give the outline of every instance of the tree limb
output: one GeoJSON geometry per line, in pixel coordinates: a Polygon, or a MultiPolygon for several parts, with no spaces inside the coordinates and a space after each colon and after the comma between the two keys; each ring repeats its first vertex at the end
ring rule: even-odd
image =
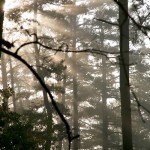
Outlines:
{"type": "Polygon", "coordinates": [[[64,124],[65,124],[66,130],[68,136],[69,146],[71,143],[73,139],[74,141],[74,139],[79,137],[79,135],[77,135],[73,136],[72,131],[71,131],[69,123],[67,121],[64,116],[59,109],[57,105],[56,101],[55,101],[53,96],[46,85],[42,80],[38,74],[33,68],[30,64],[26,63],[28,62],[16,53],[14,53],[10,51],[3,48],[1,48],[1,52],[2,52],[13,57],[23,63],[33,74],[37,79],[41,85],[48,94],[51,100],[53,106],[61,119],[64,124]]]}
{"type": "Polygon", "coordinates": [[[97,18],[93,18],[96,19],[98,21],[100,21],[111,25],[118,26],[120,25],[117,23],[107,21],[103,19],[97,18]]]}

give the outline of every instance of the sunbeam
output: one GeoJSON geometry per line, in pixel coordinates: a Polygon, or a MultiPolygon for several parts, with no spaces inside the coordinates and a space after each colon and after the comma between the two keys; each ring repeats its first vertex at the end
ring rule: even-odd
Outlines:
{"type": "Polygon", "coordinates": [[[42,14],[38,14],[38,21],[40,25],[40,27],[43,27],[44,26],[49,28],[53,31],[64,35],[68,35],[70,34],[70,30],[69,23],[67,26],[67,22],[66,22],[59,20],[51,18],[48,16],[42,14]]]}

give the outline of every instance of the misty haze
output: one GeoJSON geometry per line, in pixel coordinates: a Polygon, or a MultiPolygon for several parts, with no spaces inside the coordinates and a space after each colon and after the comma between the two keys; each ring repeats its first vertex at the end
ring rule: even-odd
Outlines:
{"type": "Polygon", "coordinates": [[[0,150],[150,150],[150,50],[150,0],[51,0],[0,0],[0,150]]]}

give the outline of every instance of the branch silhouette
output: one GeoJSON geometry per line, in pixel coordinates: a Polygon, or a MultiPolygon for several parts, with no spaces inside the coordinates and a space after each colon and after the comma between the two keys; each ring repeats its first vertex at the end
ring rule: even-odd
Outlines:
{"type": "Polygon", "coordinates": [[[71,142],[75,139],[79,137],[79,135],[74,135],[73,137],[73,134],[71,130],[70,126],[63,114],[61,112],[57,105],[57,104],[53,96],[46,85],[42,80],[38,74],[28,62],[16,53],[10,51],[4,48],[1,48],[1,52],[2,52],[8,55],[13,57],[23,63],[33,74],[39,82],[44,89],[48,94],[51,100],[53,106],[61,119],[64,124],[66,128],[66,132],[68,137],[69,145],[69,150],[70,150],[71,146],[71,142]]]}
{"type": "Polygon", "coordinates": [[[98,21],[109,24],[115,26],[119,27],[119,24],[117,23],[111,22],[103,19],[97,18],[93,18],[96,19],[98,21]]]}

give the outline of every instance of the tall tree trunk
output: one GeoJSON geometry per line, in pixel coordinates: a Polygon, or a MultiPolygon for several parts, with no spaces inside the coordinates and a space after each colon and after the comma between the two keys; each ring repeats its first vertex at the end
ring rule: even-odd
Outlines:
{"type": "MultiPolygon", "coordinates": [[[[120,7],[119,9],[119,16],[120,34],[120,85],[121,103],[121,108],[122,126],[123,144],[123,150],[132,150],[132,134],[131,115],[131,109],[130,94],[129,75],[129,21],[128,17],[120,7]]],[[[128,0],[119,0],[120,4],[128,11],[128,0]]]]}
{"type": "MultiPolygon", "coordinates": [[[[48,97],[46,92],[41,86],[43,93],[44,104],[47,111],[47,129],[45,146],[45,150],[50,150],[51,146],[52,132],[52,107],[48,100],[48,97]]],[[[45,82],[44,80],[44,76],[42,74],[40,66],[40,51],[37,45],[38,44],[34,44],[35,53],[35,57],[36,61],[37,72],[43,81],[44,82],[45,82]]],[[[37,20],[37,4],[36,0],[34,0],[34,19],[37,20]]],[[[34,33],[38,34],[37,33],[37,28],[35,24],[34,26],[34,33]]]]}
{"type": "MultiPolygon", "coordinates": [[[[66,87],[66,79],[67,73],[66,75],[66,70],[64,70],[63,77],[62,86],[64,89],[64,91],[61,95],[61,99],[62,99],[61,103],[65,106],[65,101],[66,87]]],[[[64,147],[63,148],[64,144],[64,143],[62,139],[59,141],[59,143],[58,150],[62,150],[64,147]]],[[[67,58],[67,53],[65,53],[64,55],[64,59],[66,62],[67,58]]],[[[59,122],[62,123],[62,121],[59,122]]],[[[66,63],[65,64],[66,66],[66,63]]],[[[60,134],[61,134],[61,133],[60,132],[60,134]]],[[[66,149],[67,149],[67,148],[66,147],[66,149]]]]}
{"type": "MultiPolygon", "coordinates": [[[[77,135],[79,131],[78,116],[78,102],[77,87],[77,69],[76,60],[76,56],[77,55],[73,54],[73,67],[74,71],[73,78],[73,115],[74,129],[74,135],[77,135]]],[[[73,150],[78,150],[79,148],[79,143],[78,139],[75,139],[73,142],[73,150]]]]}
{"type": "Polygon", "coordinates": [[[50,103],[49,103],[47,94],[43,88],[43,92],[44,104],[47,111],[47,133],[45,134],[47,134],[45,146],[45,150],[50,150],[51,146],[52,134],[52,108],[50,103]]]}
{"type": "MultiPolygon", "coordinates": [[[[16,110],[19,114],[23,114],[22,113],[24,110],[23,102],[22,98],[19,97],[16,109],[18,110],[16,110]],[[18,106],[19,106],[19,107],[18,108],[18,106]]],[[[16,82],[17,86],[16,84],[17,89],[17,93],[21,93],[21,87],[19,82],[16,82]]]]}
{"type": "MultiPolygon", "coordinates": [[[[6,67],[5,58],[4,60],[5,55],[3,54],[1,54],[1,49],[0,51],[1,63],[2,78],[2,81],[3,89],[6,89],[7,87],[7,80],[6,67]]],[[[3,8],[5,3],[5,0],[1,0],[0,3],[0,49],[2,48],[2,43],[1,42],[3,38],[3,28],[4,16],[4,12],[3,8]]],[[[2,100],[4,101],[4,106],[5,104],[6,109],[8,109],[8,99],[6,97],[2,100]]]]}
{"type": "MultiPolygon", "coordinates": [[[[103,150],[108,150],[108,121],[107,106],[107,89],[106,85],[107,87],[106,81],[107,83],[106,76],[106,57],[103,56],[102,59],[102,116],[103,114],[102,118],[103,122],[102,130],[103,142],[102,141],[103,150]]],[[[102,25],[101,30],[102,28],[101,35],[101,49],[104,49],[104,29],[102,25]]]]}
{"type": "MultiPolygon", "coordinates": [[[[78,116],[78,96],[77,91],[78,93],[77,86],[77,64],[76,57],[76,53],[73,53],[72,57],[73,57],[72,59],[73,63],[72,67],[73,71],[73,115],[74,131],[74,135],[77,135],[79,131],[78,116]]],[[[73,40],[72,44],[73,50],[76,50],[76,17],[75,15],[72,19],[72,22],[73,27],[72,29],[73,37],[72,41],[73,40]]],[[[76,139],[74,139],[73,144],[73,150],[78,150],[79,148],[79,142],[78,138],[76,139]]]]}
{"type": "MultiPolygon", "coordinates": [[[[3,57],[5,57],[3,53],[3,56],[1,58],[1,65],[2,75],[2,79],[3,89],[6,89],[7,87],[7,82],[6,71],[6,67],[5,58],[3,57]]],[[[3,28],[4,16],[4,12],[3,8],[5,1],[6,0],[1,0],[0,3],[0,40],[1,42],[3,38],[3,28]]],[[[2,47],[2,43],[0,42],[0,49],[2,47]]]]}
{"type": "MultiPolygon", "coordinates": [[[[10,66],[10,71],[11,85],[11,86],[14,91],[14,70],[13,70],[11,58],[9,58],[10,66]]],[[[16,113],[16,105],[15,96],[15,92],[12,96],[12,98],[14,110],[16,113]]]]}
{"type": "MultiPolygon", "coordinates": [[[[2,79],[2,83],[4,91],[6,88],[7,90],[7,76],[6,67],[5,56],[6,56],[3,52],[1,55],[1,65],[2,79]]],[[[3,108],[6,110],[8,110],[8,98],[5,96],[3,99],[3,108]]]]}
{"type": "MultiPolygon", "coordinates": [[[[72,56],[72,67],[73,83],[73,123],[74,131],[74,135],[77,135],[79,131],[78,116],[78,96],[77,91],[78,93],[77,84],[77,68],[76,53],[73,53],[72,56]]],[[[76,48],[76,16],[72,16],[71,18],[72,30],[72,48],[75,52],[76,48]]],[[[78,138],[76,139],[74,139],[73,142],[73,150],[78,150],[79,148],[79,142],[78,138]]],[[[74,0],[73,3],[75,6],[76,4],[76,0],[74,0]]]]}
{"type": "Polygon", "coordinates": [[[102,106],[103,122],[103,150],[108,150],[108,123],[107,108],[107,95],[106,80],[106,59],[104,56],[102,59],[102,106]]]}
{"type": "MultiPolygon", "coordinates": [[[[66,98],[66,87],[67,79],[66,81],[67,77],[67,70],[64,70],[63,81],[64,94],[63,92],[62,95],[62,102],[65,106],[66,102],[66,100],[65,102],[66,98]]],[[[62,143],[62,150],[67,150],[68,149],[68,145],[66,141],[66,139],[64,139],[62,143]]],[[[66,51],[64,55],[64,60],[65,60],[64,64],[67,68],[68,53],[66,51]]]]}
{"type": "Polygon", "coordinates": [[[6,59],[5,61],[6,57],[5,59],[6,56],[3,54],[1,54],[1,65],[2,77],[2,81],[3,89],[6,89],[7,87],[7,78],[6,65],[6,59]]]}
{"type": "MultiPolygon", "coordinates": [[[[58,135],[57,150],[62,150],[62,139],[61,138],[60,139],[58,135]]],[[[62,93],[59,91],[56,94],[58,95],[58,102],[61,103],[63,105],[64,104],[62,100],[63,100],[62,98],[64,97],[62,97],[62,93]]],[[[62,81],[58,81],[58,83],[57,83],[59,86],[62,86],[63,83],[62,83],[62,81]]],[[[58,123],[62,123],[62,120],[60,118],[58,119],[58,123]]],[[[58,131],[59,133],[58,134],[60,135],[62,134],[61,131],[58,131]]],[[[57,75],[59,77],[59,75],[57,75]]],[[[60,136],[61,137],[61,136],[60,136]]]]}

